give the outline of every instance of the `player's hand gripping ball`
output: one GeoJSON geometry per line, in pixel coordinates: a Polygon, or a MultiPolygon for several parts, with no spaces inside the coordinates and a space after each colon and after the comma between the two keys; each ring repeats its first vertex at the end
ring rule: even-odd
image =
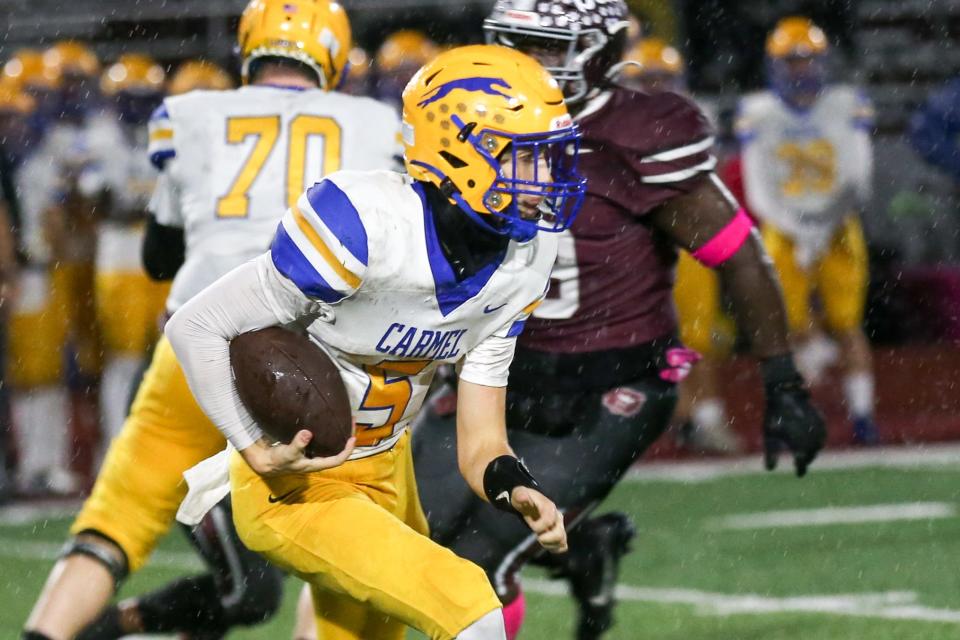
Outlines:
{"type": "Polygon", "coordinates": [[[299,430],[307,429],[313,437],[304,451],[309,458],[333,456],[341,452],[352,433],[352,419],[350,402],[342,379],[334,362],[306,336],[277,326],[240,334],[230,342],[230,357],[235,383],[242,402],[265,433],[277,442],[290,443],[299,430]]]}

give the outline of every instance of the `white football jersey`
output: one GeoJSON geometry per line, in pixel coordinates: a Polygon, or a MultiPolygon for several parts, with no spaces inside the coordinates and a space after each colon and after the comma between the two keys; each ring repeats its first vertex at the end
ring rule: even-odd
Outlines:
{"type": "Polygon", "coordinates": [[[869,134],[873,120],[873,110],[866,98],[852,87],[837,84],[827,88],[812,107],[806,110],[793,109],[772,91],[764,91],[746,96],[740,103],[736,130],[742,142],[744,182],[749,207],[766,223],[770,223],[816,253],[824,249],[837,225],[870,198],[872,171],[872,148],[869,134]]]}
{"type": "Polygon", "coordinates": [[[102,179],[111,196],[111,210],[107,212],[106,220],[99,225],[96,264],[99,273],[142,273],[141,252],[144,214],[156,185],[158,172],[149,159],[147,151],[147,126],[124,130],[114,117],[113,122],[117,126],[120,141],[109,157],[103,164],[102,179]]]}
{"type": "MultiPolygon", "coordinates": [[[[118,153],[122,154],[127,145],[122,132],[116,122],[107,116],[97,114],[89,116],[80,124],[57,122],[48,129],[37,149],[25,162],[17,174],[17,185],[23,209],[23,241],[30,261],[39,264],[50,261],[50,249],[44,236],[43,217],[47,209],[57,203],[68,184],[75,184],[83,194],[93,196],[105,186],[105,172],[114,165],[118,153]]],[[[91,260],[95,242],[85,235],[66,237],[65,258],[77,260],[91,260]]]]}
{"type": "Polygon", "coordinates": [[[393,167],[398,151],[399,122],[393,110],[373,100],[318,90],[253,85],[227,91],[196,91],[166,99],[150,121],[150,158],[162,172],[149,208],[160,224],[184,228],[187,258],[175,278],[167,308],[172,311],[229,270],[263,252],[269,244],[278,220],[305,188],[327,174],[340,169],[377,169],[393,167]]]}
{"type": "Polygon", "coordinates": [[[28,156],[15,175],[16,188],[21,210],[21,242],[28,260],[31,264],[40,265],[49,263],[51,259],[51,249],[44,228],[44,213],[49,206],[54,203],[54,194],[57,188],[56,168],[47,157],[38,151],[28,156]]]}
{"type": "Polygon", "coordinates": [[[335,360],[348,392],[358,429],[355,459],[391,448],[420,408],[438,366],[456,362],[463,380],[488,386],[505,386],[516,339],[529,315],[545,294],[557,250],[557,234],[541,233],[528,243],[510,242],[501,259],[458,283],[437,239],[433,215],[420,185],[401,173],[379,172],[338,172],[310,188],[282,218],[269,254],[237,269],[188,304],[170,320],[167,331],[199,402],[236,447],[243,448],[259,436],[259,431],[234,394],[222,392],[231,385],[229,356],[223,342],[244,331],[273,324],[305,324],[310,337],[335,360]],[[197,322],[210,324],[201,331],[213,342],[197,341],[197,322]]]}

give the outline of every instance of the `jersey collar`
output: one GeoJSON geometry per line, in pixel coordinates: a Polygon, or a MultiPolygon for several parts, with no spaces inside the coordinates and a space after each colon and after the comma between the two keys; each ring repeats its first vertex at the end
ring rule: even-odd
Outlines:
{"type": "Polygon", "coordinates": [[[427,253],[435,286],[437,302],[441,313],[445,318],[480,292],[500,266],[506,253],[501,254],[497,259],[484,266],[472,275],[458,282],[450,265],[444,255],[438,239],[433,212],[429,204],[422,185],[414,180],[412,187],[421,200],[424,217],[424,228],[427,253]]]}

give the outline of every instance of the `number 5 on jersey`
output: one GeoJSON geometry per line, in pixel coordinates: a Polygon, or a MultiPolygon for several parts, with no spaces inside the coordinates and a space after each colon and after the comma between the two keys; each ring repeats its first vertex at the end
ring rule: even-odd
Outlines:
{"type": "Polygon", "coordinates": [[[365,365],[364,369],[370,379],[363,400],[358,408],[359,414],[355,417],[357,426],[356,441],[357,446],[374,446],[384,439],[393,435],[396,423],[402,419],[412,395],[413,387],[409,378],[422,372],[431,363],[425,359],[415,361],[386,361],[373,365],[365,365]],[[388,412],[385,418],[365,419],[364,412],[383,415],[383,412],[388,412]]]}
{"type": "MultiPolygon", "coordinates": [[[[272,153],[280,134],[281,120],[279,116],[257,116],[253,117],[232,117],[227,119],[226,136],[228,144],[241,144],[251,136],[256,139],[252,149],[227,193],[218,199],[216,213],[220,218],[244,217],[248,214],[249,204],[248,193],[272,153]]],[[[286,155],[287,197],[285,206],[291,207],[305,188],[304,182],[308,143],[310,136],[323,137],[324,151],[320,173],[316,179],[340,169],[341,147],[341,128],[333,118],[302,114],[291,120],[288,127],[288,147],[286,155]]]]}

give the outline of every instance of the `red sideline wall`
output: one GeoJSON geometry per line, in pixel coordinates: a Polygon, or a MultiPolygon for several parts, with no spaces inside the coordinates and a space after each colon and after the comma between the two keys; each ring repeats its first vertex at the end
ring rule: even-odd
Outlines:
{"type": "MultiPolygon", "coordinates": [[[[874,351],[877,392],[877,406],[876,419],[883,444],[899,444],[960,440],[960,346],[953,344],[932,344],[881,348],[874,351]]],[[[755,361],[748,357],[738,356],[722,365],[721,376],[728,410],[736,430],[742,436],[750,451],[760,451],[763,402],[760,380],[755,361]]],[[[814,401],[827,418],[829,430],[828,448],[842,448],[851,446],[851,426],[848,421],[843,394],[843,375],[839,369],[832,369],[813,390],[814,401]]],[[[646,458],[691,457],[679,450],[669,432],[647,453],[646,458]]]]}

